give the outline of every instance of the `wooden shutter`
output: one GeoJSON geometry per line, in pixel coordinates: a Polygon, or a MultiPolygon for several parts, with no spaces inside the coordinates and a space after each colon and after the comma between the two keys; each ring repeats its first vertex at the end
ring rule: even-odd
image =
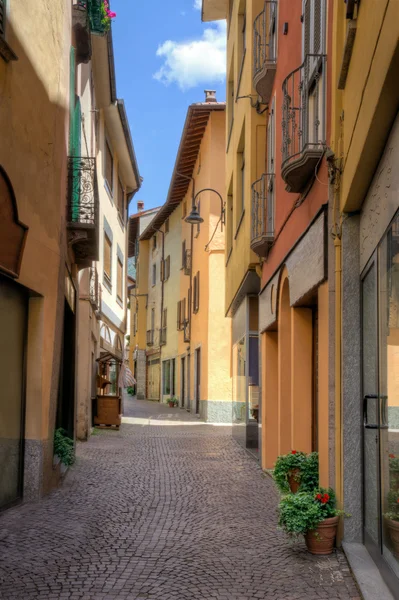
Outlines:
{"type": "Polygon", "coordinates": [[[313,18],[313,47],[312,51],[314,54],[318,54],[322,53],[323,27],[322,29],[322,0],[313,0],[313,11],[314,9],[313,18]]]}
{"type": "Polygon", "coordinates": [[[166,328],[167,326],[167,309],[165,308],[163,312],[163,328],[166,328]]]}
{"type": "Polygon", "coordinates": [[[104,234],[104,272],[107,276],[110,281],[111,281],[111,266],[112,246],[112,242],[111,242],[106,234],[104,234]]]}
{"type": "Polygon", "coordinates": [[[118,296],[120,300],[123,300],[123,266],[120,260],[118,258],[117,265],[117,296],[118,296]]]}
{"type": "Polygon", "coordinates": [[[4,37],[5,33],[5,29],[6,11],[6,1],[4,0],[0,0],[0,37],[4,37]]]}
{"type": "Polygon", "coordinates": [[[178,301],[177,304],[177,329],[180,330],[181,326],[181,301],[178,301]]]}
{"type": "Polygon", "coordinates": [[[112,192],[113,190],[113,158],[111,150],[107,141],[105,143],[105,178],[107,182],[110,191],[112,192]]]}
{"type": "Polygon", "coordinates": [[[119,178],[118,179],[118,209],[122,220],[124,223],[124,191],[123,186],[119,178]]]}
{"type": "Polygon", "coordinates": [[[186,248],[186,243],[185,239],[182,243],[182,268],[186,267],[185,266],[185,262],[186,248]]]}
{"type": "Polygon", "coordinates": [[[311,0],[305,0],[304,3],[303,29],[304,51],[304,56],[305,56],[311,53],[311,0]]]}
{"type": "Polygon", "coordinates": [[[166,279],[169,279],[170,275],[170,255],[169,255],[166,260],[166,279]]]}
{"type": "Polygon", "coordinates": [[[199,309],[200,301],[200,274],[201,273],[197,272],[196,281],[196,294],[195,303],[196,311],[200,310],[199,309]]]}
{"type": "Polygon", "coordinates": [[[162,283],[165,279],[165,262],[166,261],[162,260],[160,262],[160,280],[162,283]]]}
{"type": "Polygon", "coordinates": [[[186,318],[186,299],[185,297],[182,301],[182,314],[181,323],[185,323],[184,322],[186,318]]]}

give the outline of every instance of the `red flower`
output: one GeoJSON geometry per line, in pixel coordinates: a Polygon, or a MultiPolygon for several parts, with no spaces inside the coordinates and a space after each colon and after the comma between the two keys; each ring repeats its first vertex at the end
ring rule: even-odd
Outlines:
{"type": "Polygon", "coordinates": [[[315,498],[318,500],[321,500],[322,499],[322,495],[319,493],[318,493],[315,498]]]}
{"type": "Polygon", "coordinates": [[[391,453],[390,455],[389,453],[389,458],[395,458],[395,455],[391,453]]]}
{"type": "Polygon", "coordinates": [[[330,497],[327,493],[325,493],[322,498],[321,500],[322,504],[326,504],[329,501],[330,497]]]}
{"type": "Polygon", "coordinates": [[[292,454],[294,455],[298,452],[296,450],[292,450],[291,453],[292,454]]]}
{"type": "Polygon", "coordinates": [[[399,497],[397,500],[397,503],[399,503],[399,497]]]}

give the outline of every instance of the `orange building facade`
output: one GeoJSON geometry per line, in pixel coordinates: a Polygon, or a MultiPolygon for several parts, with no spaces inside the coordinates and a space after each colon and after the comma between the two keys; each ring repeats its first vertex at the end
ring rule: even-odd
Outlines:
{"type": "Polygon", "coordinates": [[[254,22],[254,87],[267,107],[266,160],[265,171],[260,180],[252,185],[252,213],[251,246],[260,258],[262,270],[259,313],[261,387],[260,434],[262,468],[272,468],[278,455],[294,449],[306,452],[318,451],[320,460],[320,480],[322,485],[333,484],[333,435],[329,424],[334,397],[329,382],[329,363],[333,358],[329,341],[332,326],[329,275],[332,265],[327,258],[334,242],[328,234],[329,181],[328,176],[329,117],[328,92],[330,84],[331,4],[329,0],[294,3],[287,0],[265,2],[263,10],[254,22]]]}

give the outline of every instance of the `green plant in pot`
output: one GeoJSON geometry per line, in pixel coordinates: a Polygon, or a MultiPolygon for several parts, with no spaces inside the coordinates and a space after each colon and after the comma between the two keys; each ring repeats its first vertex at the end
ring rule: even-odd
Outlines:
{"type": "Polygon", "coordinates": [[[333,550],[340,516],[344,513],[336,508],[336,498],[333,489],[320,488],[312,492],[300,492],[284,496],[281,500],[278,508],[279,512],[279,527],[293,537],[304,536],[307,549],[313,554],[322,555],[331,554],[333,550]]]}
{"type": "Polygon", "coordinates": [[[299,451],[293,450],[289,453],[278,457],[274,468],[273,475],[274,480],[280,492],[283,494],[290,492],[295,493],[298,491],[312,491],[317,488],[319,484],[318,465],[318,453],[315,452],[308,454],[299,451]]]}
{"type": "Polygon", "coordinates": [[[67,466],[71,466],[75,461],[75,448],[73,439],[70,438],[65,430],[61,428],[55,429],[54,438],[54,447],[53,451],[54,455],[58,457],[63,464],[67,466]]]}
{"type": "Polygon", "coordinates": [[[389,533],[392,545],[392,549],[395,556],[399,559],[399,491],[396,487],[396,489],[391,489],[388,495],[387,502],[388,500],[388,511],[384,515],[386,523],[387,528],[389,533]]]}
{"type": "Polygon", "coordinates": [[[399,489],[399,457],[392,453],[390,454],[389,455],[389,461],[390,483],[391,488],[395,488],[399,489]]]}
{"type": "Polygon", "coordinates": [[[177,398],[173,396],[174,397],[169,398],[167,402],[168,402],[169,407],[173,408],[173,407],[177,406],[178,402],[177,398]]]}

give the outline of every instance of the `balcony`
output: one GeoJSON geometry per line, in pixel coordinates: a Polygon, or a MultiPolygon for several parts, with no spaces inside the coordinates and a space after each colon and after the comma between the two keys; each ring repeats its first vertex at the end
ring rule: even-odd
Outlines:
{"type": "Polygon", "coordinates": [[[98,272],[95,266],[90,268],[89,291],[89,299],[92,306],[95,311],[99,311],[101,307],[101,286],[99,281],[98,272]]]}
{"type": "Polygon", "coordinates": [[[152,330],[147,330],[146,335],[146,340],[147,346],[153,346],[154,344],[154,329],[150,329],[152,330]]]}
{"type": "Polygon", "coordinates": [[[83,157],[68,157],[68,176],[67,211],[68,244],[73,247],[76,262],[79,268],[85,268],[91,266],[91,262],[98,260],[98,228],[99,224],[98,213],[98,194],[96,172],[96,159],[83,157]]]}
{"type": "Polygon", "coordinates": [[[72,23],[74,35],[74,44],[76,51],[76,57],[77,63],[87,63],[91,59],[92,53],[89,18],[86,1],[80,0],[72,6],[72,23]]]}
{"type": "Polygon", "coordinates": [[[263,176],[252,184],[252,211],[251,234],[251,248],[260,257],[266,258],[271,246],[274,241],[274,191],[275,175],[271,173],[261,175],[263,176]]]}
{"type": "MultiPolygon", "coordinates": [[[[88,37],[90,37],[90,33],[94,35],[105,36],[110,29],[111,23],[111,19],[104,15],[103,10],[103,0],[78,0],[76,4],[73,7],[73,24],[78,23],[80,24],[81,33],[83,36],[83,27],[87,33],[88,37]]],[[[86,41],[85,42],[90,44],[90,40],[86,41]]],[[[91,51],[91,44],[90,46],[90,53],[91,51]]]]}
{"type": "Polygon", "coordinates": [[[325,149],[326,76],[326,55],[307,55],[303,64],[289,75],[283,82],[283,115],[282,126],[283,130],[282,159],[281,175],[287,185],[286,189],[291,192],[302,192],[309,181],[314,175],[319,165],[325,149]]]}
{"type": "Polygon", "coordinates": [[[191,275],[192,259],[191,249],[187,249],[185,250],[184,259],[184,274],[189,276],[191,275]]]}
{"type": "Polygon", "coordinates": [[[263,102],[268,103],[270,99],[276,70],[277,56],[276,31],[277,25],[277,0],[269,0],[265,2],[263,10],[256,18],[254,22],[254,64],[253,83],[256,90],[263,102]]]}

